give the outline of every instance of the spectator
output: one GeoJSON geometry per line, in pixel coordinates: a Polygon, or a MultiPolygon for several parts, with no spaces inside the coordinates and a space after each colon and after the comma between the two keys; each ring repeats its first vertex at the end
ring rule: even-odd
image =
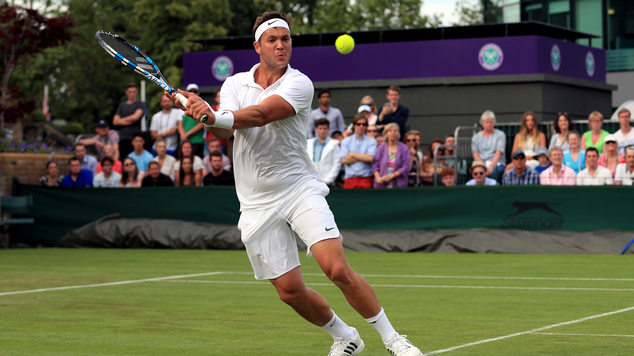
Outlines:
{"type": "Polygon", "coordinates": [[[343,116],[340,110],[330,106],[331,98],[331,92],[325,89],[318,92],[317,99],[321,106],[311,111],[309,118],[309,123],[307,133],[307,138],[311,138],[315,137],[315,123],[317,119],[326,118],[330,123],[330,131],[339,131],[345,134],[346,127],[343,116]]]}
{"type": "MultiPolygon", "coordinates": [[[[538,125],[535,115],[531,110],[523,114],[520,132],[515,137],[512,152],[515,152],[519,150],[523,151],[526,157],[526,166],[533,168],[537,167],[540,163],[534,159],[535,151],[538,147],[546,147],[547,143],[545,134],[540,131],[538,125]]],[[[507,166],[506,170],[509,170],[507,166]]]]}
{"type": "MultiPolygon", "coordinates": [[[[107,145],[103,147],[103,151],[104,157],[108,157],[112,158],[114,162],[113,171],[122,174],[122,168],[123,166],[121,161],[117,159],[114,158],[115,154],[115,151],[112,145],[107,145]]],[[[103,172],[102,165],[101,167],[101,162],[98,162],[97,168],[96,172],[99,173],[103,172]]]]}
{"type": "Polygon", "coordinates": [[[420,149],[421,141],[421,135],[420,131],[416,130],[410,130],[410,132],[414,134],[415,141],[416,143],[415,147],[416,147],[418,158],[419,156],[419,161],[422,163],[424,156],[422,150],[420,149]]]}
{"type": "Polygon", "coordinates": [[[119,134],[114,130],[110,129],[108,124],[105,120],[101,120],[97,122],[95,130],[97,134],[91,138],[82,139],[78,142],[86,146],[90,145],[94,145],[98,156],[100,159],[106,156],[104,155],[103,148],[107,145],[113,146],[114,151],[114,159],[117,160],[119,159],[119,134]]]}
{"type": "Polygon", "coordinates": [[[380,134],[378,134],[375,138],[375,139],[377,143],[377,147],[382,144],[385,143],[385,137],[380,134]]]}
{"type": "Polygon", "coordinates": [[[73,156],[69,161],[68,167],[70,173],[64,177],[60,185],[63,187],[92,187],[93,176],[90,170],[82,168],[81,161],[77,156],[73,156]]]}
{"type": "Polygon", "coordinates": [[[473,178],[466,183],[467,186],[495,186],[499,184],[496,180],[488,178],[486,175],[487,171],[485,163],[481,161],[473,161],[472,166],[471,173],[473,178]]]}
{"type": "Polygon", "coordinates": [[[552,136],[549,145],[549,149],[556,146],[561,147],[564,152],[569,149],[568,134],[572,128],[572,122],[567,113],[558,113],[558,116],[554,126],[556,134],[552,136]]]}
{"type": "Polygon", "coordinates": [[[121,178],[121,174],[113,171],[114,164],[114,160],[110,157],[107,156],[102,159],[100,163],[103,170],[102,172],[97,174],[93,179],[93,187],[97,187],[114,188],[119,187],[120,182],[121,178]]]}
{"type": "Polygon", "coordinates": [[[202,178],[204,169],[201,158],[193,154],[193,148],[192,144],[188,141],[184,141],[179,148],[178,153],[178,161],[174,164],[174,168],[175,174],[173,180],[176,183],[176,173],[178,173],[180,169],[180,163],[183,157],[188,156],[193,158],[193,168],[195,172],[200,172],[200,175],[202,178]]]}
{"type": "Polygon", "coordinates": [[[145,109],[145,104],[142,102],[137,100],[138,88],[135,83],[128,83],[126,86],[125,93],[127,97],[127,101],[120,104],[113,119],[113,125],[119,126],[118,134],[119,134],[119,157],[127,157],[129,153],[133,151],[132,142],[135,133],[141,132],[141,122],[140,120],[144,113],[145,109]]]}
{"type": "MultiPolygon", "coordinates": [[[[204,157],[207,157],[211,151],[209,151],[208,146],[208,142],[213,138],[217,137],[207,130],[203,130],[204,132],[206,145],[204,147],[204,157]]],[[[218,111],[220,102],[220,89],[215,92],[214,97],[216,104],[211,106],[214,111],[218,111]]],[[[221,146],[220,150],[224,155],[228,154],[227,149],[228,142],[226,141],[219,140],[221,146]]]]}
{"type": "Polygon", "coordinates": [[[120,187],[141,187],[142,180],[145,174],[139,170],[135,160],[129,157],[125,157],[123,164],[123,173],[121,176],[120,187]]]}
{"type": "Polygon", "coordinates": [[[410,169],[409,148],[404,143],[400,142],[401,136],[399,126],[395,123],[390,123],[384,126],[383,135],[387,142],[377,147],[374,161],[372,167],[372,172],[374,176],[373,188],[383,188],[408,187],[408,174],[410,169]]]}
{"type": "Polygon", "coordinates": [[[564,151],[563,164],[571,168],[578,174],[581,170],[585,169],[585,160],[586,150],[579,150],[580,143],[579,134],[575,131],[571,131],[568,135],[569,150],[564,151]]]}
{"type": "Polygon", "coordinates": [[[319,172],[322,179],[328,186],[332,187],[340,171],[341,166],[341,162],[339,142],[329,137],[329,121],[326,119],[318,119],[315,123],[315,131],[317,136],[307,140],[307,149],[309,157],[319,172]]]}
{"type": "Polygon", "coordinates": [[[335,140],[339,141],[339,147],[341,144],[341,142],[343,139],[344,138],[342,133],[339,131],[336,131],[332,132],[331,138],[335,140]]]}
{"type": "Polygon", "coordinates": [[[358,114],[353,118],[354,134],[344,139],[341,144],[341,161],[345,168],[345,173],[344,188],[349,189],[366,189],[371,188],[373,183],[372,174],[372,165],[376,153],[377,141],[364,134],[367,128],[367,119],[363,116],[358,114]]]}
{"type": "MultiPolygon", "coordinates": [[[[362,115],[369,121],[372,114],[370,110],[370,106],[365,105],[361,105],[358,109],[358,114],[362,115]]],[[[373,138],[377,137],[378,131],[377,126],[373,124],[369,124],[365,134],[373,138]]],[[[351,123],[346,129],[343,135],[347,137],[353,134],[353,126],[351,123]]]]}
{"type": "Polygon", "coordinates": [[[535,158],[540,162],[540,165],[535,168],[534,170],[540,174],[545,170],[551,167],[552,165],[550,162],[548,155],[548,151],[546,148],[540,147],[536,150],[535,154],[535,158]]]}
{"type": "Polygon", "coordinates": [[[456,177],[454,168],[446,167],[442,169],[441,176],[441,181],[444,185],[445,186],[455,186],[456,177]]]}
{"type": "MultiPolygon", "coordinates": [[[[231,161],[226,155],[222,154],[221,149],[221,142],[218,138],[214,137],[207,142],[207,146],[209,153],[216,151],[221,152],[222,162],[222,167],[224,170],[231,171],[232,167],[231,161]]],[[[203,176],[212,170],[210,160],[211,158],[208,154],[202,161],[203,170],[202,172],[203,176]]]]}
{"type": "Polygon", "coordinates": [[[385,125],[393,122],[399,125],[401,137],[405,135],[409,113],[409,109],[405,106],[398,104],[401,97],[401,89],[397,86],[390,86],[387,90],[386,97],[388,101],[380,110],[378,115],[377,124],[379,131],[383,130],[385,125]]]}
{"type": "Polygon", "coordinates": [[[134,150],[127,156],[135,160],[137,167],[140,171],[144,173],[147,169],[148,163],[154,158],[151,153],[144,149],[145,141],[143,134],[139,132],[139,133],[134,134],[134,140],[133,138],[132,143],[134,150]]]}
{"type": "Polygon", "coordinates": [[[580,171],[576,178],[576,185],[613,185],[613,180],[612,173],[606,168],[599,165],[599,160],[598,149],[591,147],[586,150],[586,162],[587,168],[580,171]]]}
{"type": "Polygon", "coordinates": [[[81,164],[83,169],[87,169],[91,171],[93,177],[96,173],[98,162],[96,158],[92,156],[87,154],[86,148],[83,144],[79,143],[75,145],[75,156],[80,159],[81,164]]]}
{"type": "Polygon", "coordinates": [[[152,159],[152,162],[157,162],[159,165],[159,169],[162,174],[166,175],[173,181],[175,178],[175,173],[176,159],[172,156],[167,154],[166,143],[164,139],[161,138],[156,141],[155,146],[157,156],[152,159]]]}
{"type": "MultiPolygon", "coordinates": [[[[203,158],[204,144],[204,125],[183,114],[178,122],[178,129],[181,145],[186,141],[189,141],[192,147],[192,153],[201,159],[203,158]]],[[[193,83],[187,86],[187,91],[199,95],[199,87],[193,83]]]]}
{"type": "Polygon", "coordinates": [[[462,174],[466,174],[468,165],[466,159],[461,159],[456,157],[455,153],[455,149],[456,143],[454,135],[452,134],[446,136],[444,143],[444,153],[446,165],[455,169],[458,173],[462,174]]]}
{"type": "Polygon", "coordinates": [[[176,186],[201,186],[202,180],[202,170],[196,171],[193,168],[192,156],[184,156],[180,161],[179,169],[176,173],[176,186]]]}
{"type": "Polygon", "coordinates": [[[614,135],[617,141],[620,154],[625,155],[625,147],[632,145],[634,145],[634,132],[630,124],[631,114],[629,110],[625,108],[621,108],[618,113],[618,119],[620,124],[620,128],[614,135]]]}
{"type": "Polygon", "coordinates": [[[435,161],[434,157],[435,157],[434,153],[437,147],[443,145],[444,141],[438,138],[434,138],[431,142],[426,155],[423,158],[421,166],[421,180],[423,185],[434,185],[434,176],[439,175],[443,168],[447,166],[447,162],[443,159],[438,158],[439,157],[444,155],[444,148],[437,148],[437,154],[438,156],[435,161]]]}
{"type": "Polygon", "coordinates": [[[550,150],[549,155],[552,166],[544,171],[540,175],[540,181],[541,185],[576,185],[576,173],[570,168],[563,164],[563,153],[560,147],[555,146],[550,150]]]}
{"type": "Polygon", "coordinates": [[[421,175],[421,165],[416,145],[417,141],[416,134],[412,131],[410,131],[405,134],[404,141],[409,150],[410,156],[410,169],[408,175],[408,187],[419,187],[421,184],[420,173],[421,175]]]}
{"type": "Polygon", "coordinates": [[[378,114],[377,108],[375,102],[372,97],[368,95],[363,97],[360,102],[360,106],[361,106],[365,105],[370,107],[371,116],[368,118],[368,122],[369,126],[373,126],[376,125],[376,122],[378,118],[377,114],[378,114]]]}
{"type": "Polygon", "coordinates": [[[620,164],[625,163],[625,159],[623,155],[619,154],[617,142],[615,135],[610,134],[605,137],[604,142],[604,153],[599,156],[598,163],[601,166],[607,168],[611,173],[613,177],[616,170],[617,165],[620,164]]]}
{"type": "Polygon", "coordinates": [[[496,180],[500,178],[505,170],[505,165],[506,159],[505,155],[506,143],[506,137],[503,132],[494,128],[496,122],[495,115],[492,111],[488,110],[481,115],[480,122],[484,129],[473,136],[471,145],[473,157],[475,161],[480,161],[484,162],[487,168],[487,176],[492,177],[496,180]]]}
{"type": "Polygon", "coordinates": [[[377,136],[379,136],[378,127],[377,129],[376,125],[369,125],[367,131],[366,130],[366,135],[372,138],[376,139],[377,136]]]}
{"type": "Polygon", "coordinates": [[[173,181],[169,177],[168,175],[161,173],[159,163],[155,161],[151,161],[148,165],[147,175],[143,178],[141,183],[141,187],[173,187],[174,185],[173,181]]]}
{"type": "Polygon", "coordinates": [[[203,186],[216,185],[235,186],[235,180],[233,172],[223,169],[223,157],[220,151],[212,151],[209,155],[210,160],[211,168],[209,172],[203,179],[203,186]]]}
{"type": "Polygon", "coordinates": [[[540,174],[526,165],[527,157],[522,150],[518,150],[512,153],[513,168],[505,173],[502,179],[503,185],[540,185],[540,174]]]}
{"type": "Polygon", "coordinates": [[[634,179],[634,146],[627,146],[625,149],[625,159],[626,163],[618,165],[616,171],[614,182],[615,185],[633,185],[634,179]]]}
{"type": "Polygon", "coordinates": [[[46,166],[47,174],[39,178],[38,185],[41,186],[47,186],[51,187],[60,186],[64,178],[59,172],[58,162],[53,160],[48,160],[46,166]]]}
{"type": "MultiPolygon", "coordinates": [[[[150,126],[151,136],[152,140],[165,139],[167,154],[171,155],[175,157],[178,144],[178,124],[184,113],[179,109],[173,107],[173,103],[169,97],[165,94],[161,95],[160,105],[162,110],[153,115],[150,126]]],[[[152,149],[152,153],[156,155],[156,141],[152,149]]]]}
{"type": "Polygon", "coordinates": [[[594,110],[589,116],[589,124],[590,130],[584,133],[581,139],[581,149],[585,151],[590,147],[595,147],[599,152],[599,154],[603,153],[604,138],[610,133],[602,129],[602,125],[604,117],[600,112],[594,110]]]}

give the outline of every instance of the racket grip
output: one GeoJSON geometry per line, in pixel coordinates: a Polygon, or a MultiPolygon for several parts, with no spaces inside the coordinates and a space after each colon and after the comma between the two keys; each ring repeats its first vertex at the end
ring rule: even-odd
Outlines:
{"type": "Polygon", "coordinates": [[[186,97],[179,93],[178,92],[175,96],[175,97],[183,107],[187,108],[187,103],[188,99],[186,97]]]}
{"type": "Polygon", "coordinates": [[[200,122],[204,124],[208,119],[208,116],[207,115],[203,115],[200,120],[200,122]]]}

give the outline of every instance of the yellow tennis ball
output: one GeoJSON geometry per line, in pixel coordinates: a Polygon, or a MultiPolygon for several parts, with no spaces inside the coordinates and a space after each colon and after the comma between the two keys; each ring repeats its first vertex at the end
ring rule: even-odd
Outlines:
{"type": "Polygon", "coordinates": [[[345,34],[338,37],[335,44],[338,51],[343,54],[347,54],[351,52],[354,48],[355,45],[354,40],[350,35],[345,34]]]}

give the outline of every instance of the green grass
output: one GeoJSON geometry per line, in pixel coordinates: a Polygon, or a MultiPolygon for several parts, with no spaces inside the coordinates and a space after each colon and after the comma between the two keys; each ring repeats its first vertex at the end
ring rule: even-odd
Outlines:
{"type": "MultiPolygon", "coordinates": [[[[70,249],[0,250],[0,355],[327,355],[333,339],[320,329],[307,323],[280,301],[270,283],[254,281],[245,251],[70,249]],[[9,295],[1,295],[9,292],[135,280],[220,271],[230,273],[147,282],[9,295]]],[[[567,255],[349,253],[347,257],[354,268],[369,280],[396,329],[406,335],[426,353],[624,309],[634,307],[634,265],[631,256],[567,255]],[[598,277],[607,280],[581,280],[598,277]]],[[[634,335],[634,310],[624,312],[540,331],[557,335],[531,333],[440,353],[447,355],[632,355],[634,337],[618,337],[613,335],[634,335]]],[[[329,300],[331,306],[347,323],[358,328],[367,346],[362,356],[387,355],[377,334],[346,302],[339,290],[324,277],[313,259],[301,258],[306,282],[329,300]]]]}

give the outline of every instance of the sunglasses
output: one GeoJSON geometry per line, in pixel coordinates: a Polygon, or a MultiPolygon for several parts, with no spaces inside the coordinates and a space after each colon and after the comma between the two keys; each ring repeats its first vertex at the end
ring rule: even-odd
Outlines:
{"type": "Polygon", "coordinates": [[[371,133],[378,132],[378,130],[373,130],[375,129],[371,130],[367,130],[368,133],[371,133]]]}
{"type": "Polygon", "coordinates": [[[563,115],[568,116],[568,113],[566,112],[559,112],[558,111],[557,116],[561,116],[563,115]]]}
{"type": "Polygon", "coordinates": [[[366,123],[357,123],[354,125],[359,126],[368,126],[368,124],[366,123]]]}
{"type": "Polygon", "coordinates": [[[416,142],[416,139],[407,139],[406,142],[416,142]]]}
{"type": "Polygon", "coordinates": [[[484,172],[483,171],[479,171],[477,172],[473,172],[472,174],[476,176],[484,175],[484,172]]]}
{"type": "Polygon", "coordinates": [[[128,167],[127,166],[135,165],[135,163],[131,162],[127,162],[129,163],[125,163],[124,166],[128,167]]]}
{"type": "Polygon", "coordinates": [[[607,141],[609,142],[605,142],[605,144],[615,144],[618,142],[612,141],[607,141]]]}
{"type": "Polygon", "coordinates": [[[519,155],[514,158],[512,159],[517,160],[522,160],[526,158],[527,157],[523,155],[519,155]]]}

